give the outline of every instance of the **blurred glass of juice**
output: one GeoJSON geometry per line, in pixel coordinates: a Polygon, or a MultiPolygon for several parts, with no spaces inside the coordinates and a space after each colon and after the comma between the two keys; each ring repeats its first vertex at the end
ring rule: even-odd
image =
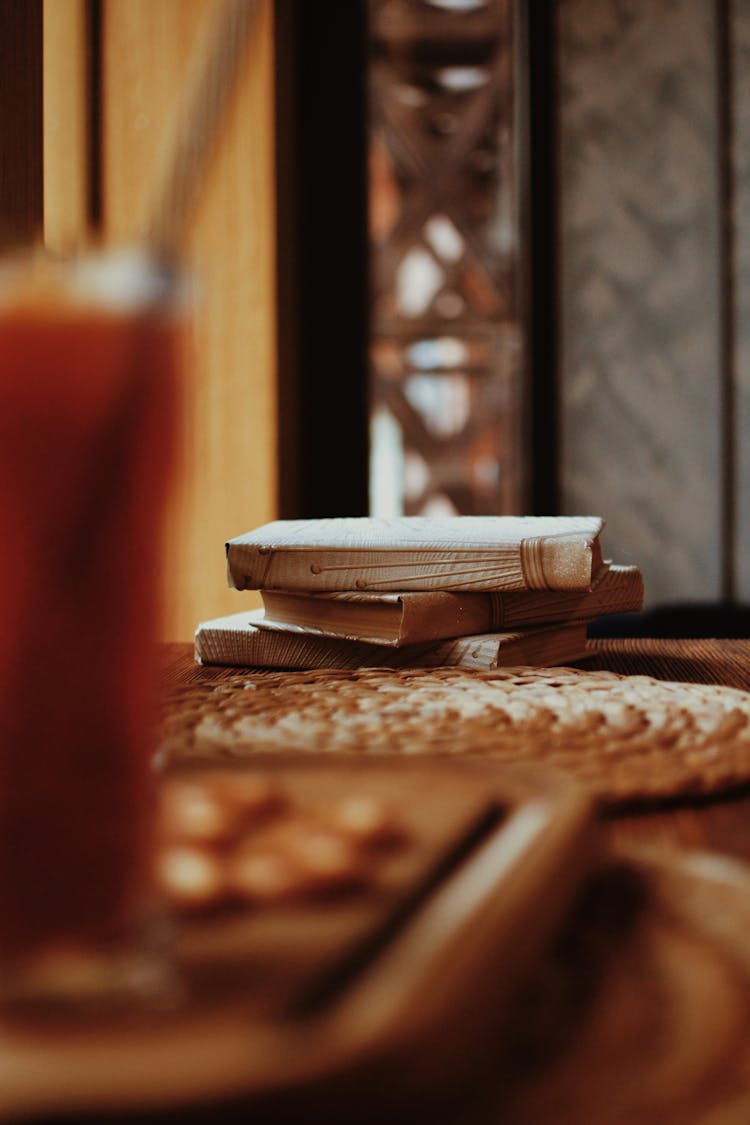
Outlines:
{"type": "Polygon", "coordinates": [[[164,509],[173,472],[183,314],[172,278],[141,253],[92,251],[62,262],[36,251],[0,262],[0,695],[0,1002],[49,994],[76,1000],[76,991],[119,989],[147,945],[156,792],[152,763],[156,722],[164,509]]]}

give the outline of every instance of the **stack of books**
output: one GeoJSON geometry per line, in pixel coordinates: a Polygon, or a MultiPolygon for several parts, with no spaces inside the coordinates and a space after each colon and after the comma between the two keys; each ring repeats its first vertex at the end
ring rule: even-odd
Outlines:
{"type": "Polygon", "coordinates": [[[643,580],[639,567],[617,565],[603,558],[600,541],[603,521],[600,517],[459,516],[450,518],[406,517],[387,519],[363,518],[274,521],[226,543],[228,582],[234,589],[260,591],[263,607],[200,623],[195,634],[195,658],[201,663],[283,669],[458,666],[486,670],[508,666],[568,664],[586,655],[587,623],[601,616],[641,610],[643,603],[643,580]]]}

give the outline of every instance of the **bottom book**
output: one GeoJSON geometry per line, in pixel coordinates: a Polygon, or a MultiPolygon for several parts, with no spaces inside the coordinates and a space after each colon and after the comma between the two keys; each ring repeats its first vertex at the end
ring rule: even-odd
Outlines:
{"type": "Polygon", "coordinates": [[[263,618],[263,610],[253,610],[201,622],[196,629],[194,647],[196,661],[205,664],[284,669],[383,667],[429,667],[452,666],[485,670],[513,666],[554,666],[573,662],[587,655],[585,621],[506,632],[475,634],[445,641],[407,646],[396,650],[377,644],[256,628],[256,623],[263,618]]]}

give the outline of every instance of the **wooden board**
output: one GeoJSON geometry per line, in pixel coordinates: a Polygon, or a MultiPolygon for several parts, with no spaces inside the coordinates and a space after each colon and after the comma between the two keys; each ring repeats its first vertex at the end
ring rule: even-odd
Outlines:
{"type": "MultiPolygon", "coordinates": [[[[244,528],[274,518],[277,502],[277,451],[275,257],[274,87],[273,4],[260,0],[252,25],[248,49],[191,213],[182,251],[194,293],[193,320],[184,362],[181,458],[166,531],[170,557],[166,571],[164,638],[190,641],[197,622],[238,608],[226,586],[224,540],[244,528]]],[[[103,234],[109,244],[128,244],[137,236],[136,223],[153,188],[160,156],[183,98],[193,93],[192,80],[213,33],[228,9],[213,0],[102,0],[102,190],[103,234]]]]}

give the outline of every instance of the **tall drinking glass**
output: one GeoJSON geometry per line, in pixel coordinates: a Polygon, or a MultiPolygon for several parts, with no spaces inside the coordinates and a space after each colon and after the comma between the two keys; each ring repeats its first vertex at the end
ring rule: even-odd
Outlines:
{"type": "Polygon", "coordinates": [[[174,279],[142,253],[91,251],[65,262],[35,252],[0,261],[0,684],[0,1002],[5,1006],[29,999],[75,1001],[128,991],[147,959],[156,796],[152,759],[157,700],[157,668],[163,516],[173,465],[182,314],[176,304],[174,279]]]}

